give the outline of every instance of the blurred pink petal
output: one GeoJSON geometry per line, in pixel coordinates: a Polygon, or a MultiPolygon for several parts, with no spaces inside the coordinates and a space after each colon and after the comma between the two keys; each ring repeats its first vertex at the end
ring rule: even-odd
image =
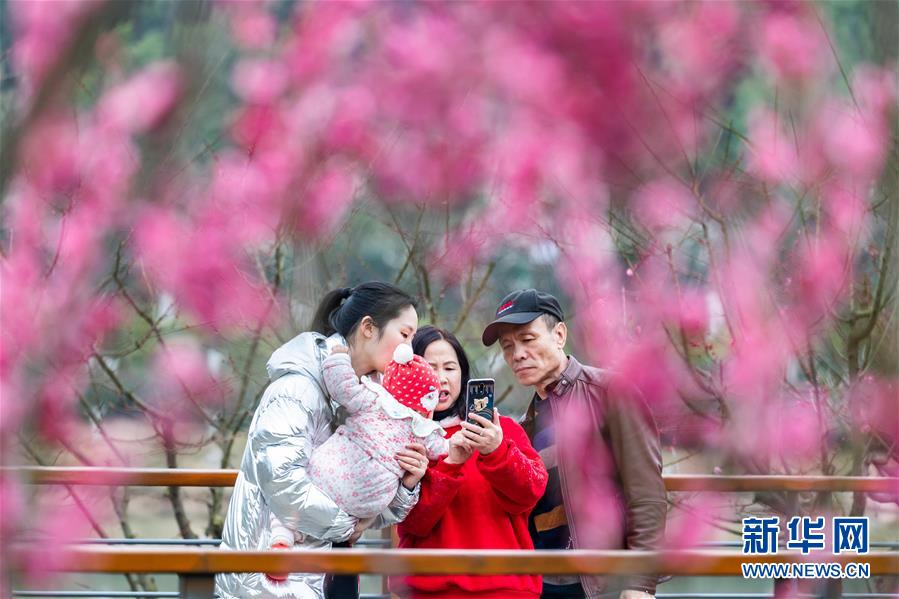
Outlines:
{"type": "Polygon", "coordinates": [[[671,62],[671,67],[678,80],[688,83],[692,91],[701,93],[715,88],[736,65],[740,49],[738,45],[741,36],[739,3],[709,1],[678,6],[682,14],[661,22],[660,40],[666,59],[671,62]]]}
{"type": "Polygon", "coordinates": [[[777,82],[799,82],[806,81],[819,74],[825,66],[824,57],[829,56],[826,39],[820,25],[812,16],[799,13],[784,12],[774,12],[766,17],[760,32],[760,51],[764,65],[777,82]]]}
{"type": "MultiPolygon", "coordinates": [[[[33,538],[40,539],[19,546],[14,558],[21,566],[24,577],[31,584],[38,582],[45,583],[66,569],[72,567],[74,557],[65,548],[77,540],[91,536],[93,531],[86,516],[78,506],[70,501],[55,503],[52,507],[46,504],[30,506],[31,513],[29,520],[35,524],[35,530],[31,531],[33,538]]],[[[76,491],[82,503],[95,521],[102,521],[109,516],[108,497],[103,497],[101,487],[79,486],[76,491]]]]}
{"type": "Polygon", "coordinates": [[[692,210],[693,200],[690,190],[686,188],[680,183],[671,179],[661,179],[649,183],[641,187],[635,195],[632,208],[637,218],[653,231],[676,228],[688,221],[692,210]]]}
{"type": "Polygon", "coordinates": [[[279,136],[283,134],[283,122],[280,112],[275,106],[261,105],[249,105],[239,109],[231,127],[231,135],[235,142],[252,152],[262,147],[279,142],[279,136]]]}
{"type": "Polygon", "coordinates": [[[27,0],[17,0],[9,3],[9,13],[11,18],[13,39],[12,56],[16,71],[24,76],[29,96],[32,89],[38,86],[48,70],[60,57],[60,52],[66,49],[71,41],[72,34],[84,19],[94,10],[103,5],[99,0],[57,0],[49,10],[46,3],[27,0]]]}
{"type": "Polygon", "coordinates": [[[273,44],[277,33],[278,25],[274,18],[267,10],[264,2],[258,2],[243,0],[236,2],[232,2],[226,6],[230,15],[231,32],[234,38],[243,48],[251,50],[258,49],[263,49],[273,44]]]}
{"type": "Polygon", "coordinates": [[[888,144],[888,130],[884,128],[879,120],[866,120],[865,115],[860,115],[853,109],[846,107],[845,109],[833,111],[826,116],[827,126],[824,142],[825,152],[831,163],[846,174],[866,180],[870,180],[880,172],[886,155],[888,144]]]}
{"type": "Polygon", "coordinates": [[[897,88],[897,76],[894,70],[862,64],[855,69],[852,79],[852,85],[861,108],[861,112],[870,119],[879,120],[887,118],[896,112],[897,88]]]}
{"type": "Polygon", "coordinates": [[[107,91],[101,99],[98,108],[98,118],[100,123],[111,128],[139,134],[152,130],[161,125],[174,110],[181,95],[182,85],[180,68],[173,62],[158,62],[146,68],[130,78],[125,82],[107,91]]]}
{"type": "Polygon", "coordinates": [[[270,104],[282,95],[287,86],[288,80],[287,70],[283,64],[275,60],[243,59],[235,66],[232,78],[232,84],[238,96],[245,102],[256,104],[270,104]]]}
{"type": "Polygon", "coordinates": [[[696,549],[700,548],[701,544],[710,540],[716,536],[716,520],[727,517],[722,507],[727,505],[727,498],[718,493],[708,492],[703,492],[696,495],[677,499],[669,512],[665,533],[665,549],[674,551],[696,549]]]}
{"type": "Polygon", "coordinates": [[[834,308],[839,301],[849,282],[849,256],[843,244],[821,241],[814,247],[800,250],[796,269],[795,294],[798,313],[803,323],[809,325],[826,316],[828,310],[834,308]]]}
{"type": "Polygon", "coordinates": [[[152,368],[152,382],[156,399],[165,412],[177,411],[187,415],[188,398],[206,404],[217,401],[218,382],[208,368],[206,356],[196,339],[187,336],[168,340],[165,346],[160,348],[155,355],[152,368]]]}
{"type": "Polygon", "coordinates": [[[294,225],[298,231],[320,238],[332,234],[344,218],[354,199],[355,185],[353,175],[345,165],[333,164],[326,167],[307,186],[305,192],[299,200],[295,210],[294,225]]]}
{"type": "MultiPolygon", "coordinates": [[[[147,269],[150,276],[162,289],[175,295],[178,305],[184,308],[203,325],[215,329],[257,325],[261,321],[272,316],[272,303],[264,288],[247,269],[247,258],[242,247],[232,244],[234,237],[229,227],[223,228],[215,206],[210,206],[207,214],[199,216],[191,223],[163,209],[148,210],[142,216],[135,237],[138,256],[147,269]]],[[[231,222],[230,226],[240,226],[240,223],[231,222]]]]}
{"type": "Polygon", "coordinates": [[[797,176],[798,158],[795,142],[786,136],[782,124],[774,113],[762,110],[757,110],[749,116],[748,132],[750,141],[749,169],[764,181],[775,183],[793,180],[797,176]]]}
{"type": "Polygon", "coordinates": [[[81,184],[79,136],[78,124],[73,118],[57,113],[47,114],[31,127],[26,133],[20,158],[23,170],[30,183],[43,195],[60,194],[68,200],[81,184]]]}

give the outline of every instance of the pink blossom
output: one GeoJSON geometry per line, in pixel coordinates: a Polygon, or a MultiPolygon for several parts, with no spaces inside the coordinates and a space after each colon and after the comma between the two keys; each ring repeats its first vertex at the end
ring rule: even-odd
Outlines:
{"type": "Polygon", "coordinates": [[[679,227],[689,218],[693,202],[689,189],[685,188],[683,184],[671,179],[661,179],[649,183],[643,186],[636,192],[632,207],[635,214],[646,226],[655,231],[660,231],[679,227]]]}
{"type": "Polygon", "coordinates": [[[892,113],[896,112],[897,86],[896,73],[889,69],[878,68],[870,65],[861,65],[856,68],[852,78],[852,86],[861,109],[862,114],[876,122],[888,117],[892,113]]]}
{"type": "Polygon", "coordinates": [[[803,322],[809,325],[826,316],[827,310],[834,308],[844,290],[848,282],[848,267],[849,257],[844,247],[838,242],[820,241],[813,247],[800,250],[796,269],[797,277],[795,292],[797,314],[803,322]]]}
{"type": "Polygon", "coordinates": [[[45,76],[49,68],[59,60],[61,51],[65,50],[70,43],[72,34],[86,17],[102,3],[97,0],[61,0],[54,3],[52,10],[48,10],[44,3],[27,0],[16,0],[9,3],[9,8],[14,38],[12,56],[16,71],[24,76],[29,89],[37,86],[45,76]]]}
{"type": "MultiPolygon", "coordinates": [[[[89,521],[79,507],[71,502],[57,502],[51,506],[45,502],[30,505],[31,519],[36,525],[31,536],[40,540],[17,546],[13,559],[17,561],[26,580],[33,584],[39,581],[43,582],[72,566],[73,555],[66,549],[77,540],[88,537],[92,531],[89,521]],[[48,551],[47,547],[53,547],[54,551],[48,551]]],[[[76,489],[79,497],[93,519],[100,521],[109,516],[108,497],[103,502],[102,487],[91,487],[83,486],[76,489]]]]}
{"type": "Polygon", "coordinates": [[[298,201],[294,211],[293,223],[297,230],[310,235],[325,236],[332,233],[343,220],[344,216],[354,200],[355,187],[353,177],[346,165],[335,163],[325,167],[306,187],[305,192],[298,201]]]}
{"type": "MultiPolygon", "coordinates": [[[[215,168],[210,192],[210,199],[221,213],[234,223],[235,243],[253,245],[266,242],[274,237],[282,214],[285,191],[292,175],[289,165],[269,162],[268,155],[257,155],[251,159],[234,152],[222,153],[215,168]]],[[[277,155],[283,158],[283,152],[277,155]]]]}
{"type": "Polygon", "coordinates": [[[181,306],[202,324],[215,330],[257,323],[272,316],[272,302],[259,282],[246,269],[247,258],[241,247],[231,244],[236,235],[229,227],[223,227],[215,209],[211,208],[208,214],[200,214],[192,224],[164,210],[148,210],[141,219],[142,226],[134,234],[137,253],[152,279],[164,290],[173,293],[181,306]],[[183,259],[190,254],[191,260],[183,259]]]}
{"type": "Polygon", "coordinates": [[[270,105],[248,105],[238,111],[231,127],[231,136],[235,142],[249,151],[253,152],[278,142],[279,136],[284,133],[282,117],[278,108],[270,105]]]}
{"type": "Polygon", "coordinates": [[[123,306],[114,298],[98,297],[94,303],[85,308],[84,319],[80,333],[86,341],[95,343],[101,341],[121,324],[123,317],[123,306]]]}
{"type": "Polygon", "coordinates": [[[558,57],[544,51],[532,40],[518,34],[512,29],[498,23],[489,28],[484,43],[484,54],[486,61],[487,76],[507,94],[521,101],[531,102],[547,109],[551,108],[548,104],[562,95],[565,83],[564,66],[558,57]]]}
{"type": "Polygon", "coordinates": [[[461,281],[466,274],[479,264],[496,249],[496,236],[491,234],[492,225],[491,221],[476,219],[457,228],[445,236],[441,244],[431,252],[427,261],[429,268],[446,280],[453,282],[461,281]]]}
{"type": "Polygon", "coordinates": [[[377,101],[371,90],[362,86],[350,86],[339,91],[333,117],[326,134],[326,139],[329,145],[339,152],[347,152],[362,157],[366,157],[373,153],[374,135],[369,129],[369,125],[376,116],[377,101]]]}
{"type": "Polygon", "coordinates": [[[26,504],[21,482],[11,471],[0,472],[0,504],[3,508],[3,518],[0,518],[0,536],[5,539],[15,538],[19,530],[22,520],[26,515],[26,504]]]}
{"type": "Polygon", "coordinates": [[[797,176],[798,158],[795,142],[786,136],[783,130],[783,126],[775,114],[768,111],[758,110],[749,115],[748,131],[751,145],[748,168],[762,180],[773,183],[789,181],[797,176]]]}
{"type": "Polygon", "coordinates": [[[302,86],[320,76],[329,69],[339,66],[344,58],[351,63],[349,56],[356,47],[363,31],[359,20],[368,9],[361,3],[349,3],[333,2],[319,4],[297,12],[295,16],[293,36],[285,47],[284,56],[291,69],[295,85],[302,86]]]}
{"type": "Polygon", "coordinates": [[[105,126],[137,134],[144,133],[160,126],[176,107],[182,88],[180,68],[174,62],[159,62],[148,67],[130,78],[125,82],[107,91],[101,99],[98,108],[98,118],[100,123],[105,126]]]}
{"type": "Polygon", "coordinates": [[[243,0],[239,2],[234,2],[227,5],[230,16],[231,31],[234,38],[242,47],[252,50],[266,48],[275,42],[278,27],[274,18],[267,10],[264,3],[243,0]]]}
{"type": "Polygon", "coordinates": [[[38,193],[46,198],[58,194],[69,200],[81,184],[82,178],[80,163],[83,158],[79,150],[79,141],[78,124],[71,118],[59,113],[51,113],[46,115],[27,131],[20,157],[23,172],[38,193]]]}
{"type": "Polygon", "coordinates": [[[727,505],[727,498],[719,493],[704,492],[694,496],[686,497],[675,503],[667,519],[665,535],[665,548],[671,550],[686,550],[699,548],[702,543],[706,542],[715,536],[715,523],[717,519],[727,517],[722,507],[727,505]]]}
{"type": "Polygon", "coordinates": [[[686,290],[678,303],[677,315],[680,326],[688,336],[701,336],[708,330],[709,324],[709,316],[708,301],[706,295],[697,290],[686,290]]]}
{"type": "Polygon", "coordinates": [[[820,25],[811,17],[799,13],[773,12],[764,19],[759,42],[761,56],[765,67],[777,82],[806,81],[820,73],[824,66],[822,57],[827,56],[829,52],[820,25]]]}
{"type": "Polygon", "coordinates": [[[868,208],[865,198],[861,196],[861,190],[856,186],[833,185],[826,188],[822,191],[822,204],[826,209],[835,232],[839,232],[842,236],[841,242],[849,244],[861,234],[866,233],[866,217],[868,213],[868,208]]]}
{"type": "Polygon", "coordinates": [[[671,402],[677,395],[676,391],[680,374],[669,356],[667,347],[661,343],[661,339],[638,339],[622,347],[618,346],[614,362],[610,363],[610,386],[614,394],[614,400],[625,404],[635,402],[639,405],[640,398],[654,408],[671,402]],[[652,368],[646,367],[652,363],[652,368]]]}
{"type": "MultiPolygon", "coordinates": [[[[554,249],[544,262],[569,298],[570,333],[579,358],[607,369],[617,408],[637,408],[646,399],[668,443],[714,452],[713,465],[760,458],[801,468],[815,463],[834,421],[828,410],[822,415],[797,373],[796,354],[819,351],[820,332],[831,331],[855,269],[864,272],[883,255],[862,253],[880,229],[869,220],[871,187],[884,166],[895,112],[895,74],[863,65],[852,76],[853,103],[817,83],[831,58],[825,34],[806,4],[670,3],[402,4],[300,3],[281,31],[269,3],[217,3],[228,15],[238,53],[227,75],[240,102],[233,112],[206,115],[227,134],[197,160],[183,163],[180,152],[146,163],[136,136],[157,131],[182,106],[185,71],[168,62],[129,75],[109,36],[94,49],[105,69],[97,102],[63,82],[25,129],[2,209],[5,223],[0,271],[0,423],[4,457],[15,430],[32,428],[44,443],[89,441],[74,415],[78,394],[85,391],[89,360],[107,335],[131,332],[133,309],[111,296],[113,266],[139,305],[169,296],[183,337],[165,335],[150,357],[150,378],[133,384],[175,423],[174,438],[197,426],[197,408],[233,395],[207,362],[206,345],[277,322],[280,305],[266,281],[270,246],[298,239],[327,245],[348,217],[358,187],[384,204],[408,202],[429,210],[428,274],[456,284],[488,260],[542,246],[554,249]],[[735,91],[730,78],[759,63],[778,87],[777,103],[751,101],[744,161],[719,144],[719,115],[735,91]],[[618,221],[623,205],[640,227],[618,221]],[[721,309],[710,309],[706,297],[720,297],[721,309]]],[[[560,413],[560,454],[584,467],[570,483],[587,547],[606,547],[620,539],[623,506],[611,481],[614,460],[589,428],[583,413],[560,413]]],[[[67,2],[48,12],[42,3],[13,3],[13,74],[33,87],[67,48],[87,3],[67,2]]],[[[851,389],[835,384],[832,406],[845,390],[853,427],[886,439],[896,437],[895,380],[865,376],[851,389]]],[[[712,533],[689,517],[672,525],[671,545],[685,548],[712,533]]],[[[895,473],[896,462],[872,455],[870,472],[895,473]]],[[[693,508],[714,512],[714,496],[704,495],[693,508]]],[[[24,558],[37,573],[40,554],[31,550],[24,558]]],[[[27,93],[13,98],[28,115],[27,93]]],[[[65,520],[45,519],[51,530],[65,520]]]]}
{"type": "Polygon", "coordinates": [[[206,357],[195,338],[190,337],[182,337],[169,340],[154,356],[152,371],[152,382],[157,403],[168,412],[175,410],[183,414],[187,413],[187,398],[206,404],[218,400],[218,383],[208,368],[206,357]]]}
{"type": "Polygon", "coordinates": [[[287,86],[288,80],[288,71],[282,63],[272,60],[245,60],[239,62],[235,67],[232,77],[232,84],[238,96],[246,102],[256,104],[270,104],[283,94],[287,86]]]}
{"type": "Polygon", "coordinates": [[[84,365],[87,356],[82,356],[80,365],[74,355],[69,357],[75,365],[67,368],[59,368],[51,370],[36,394],[37,409],[42,416],[39,422],[39,429],[44,439],[51,442],[66,441],[71,439],[76,425],[75,408],[77,401],[77,393],[84,385],[86,373],[84,365]]]}
{"type": "Polygon", "coordinates": [[[881,171],[886,153],[888,141],[887,130],[881,124],[880,119],[870,120],[848,108],[834,110],[825,116],[827,124],[824,135],[824,149],[826,155],[834,166],[849,175],[864,180],[869,180],[881,171]]]}
{"type": "Polygon", "coordinates": [[[899,393],[899,381],[894,377],[874,377],[869,375],[859,379],[849,391],[850,410],[855,425],[861,428],[865,427],[883,438],[899,439],[899,402],[895,401],[899,393]]]}
{"type": "Polygon", "coordinates": [[[0,330],[2,330],[2,344],[0,344],[0,372],[7,374],[15,357],[25,352],[40,338],[41,332],[35,321],[39,299],[43,292],[40,286],[41,274],[36,256],[29,252],[20,250],[0,262],[0,302],[4,308],[0,312],[0,330]]]}
{"type": "Polygon", "coordinates": [[[768,405],[766,412],[767,423],[764,428],[759,429],[760,445],[759,449],[792,463],[798,463],[820,455],[820,449],[826,431],[821,430],[815,407],[810,402],[783,402],[787,405],[768,405]]]}
{"type": "Polygon", "coordinates": [[[579,468],[574,468],[575,474],[566,479],[572,509],[578,519],[580,549],[609,549],[618,546],[623,533],[624,509],[623,499],[617,491],[615,480],[615,462],[607,447],[591,429],[592,418],[584,413],[580,405],[555,412],[557,426],[567,434],[556,437],[558,460],[570,464],[581,464],[579,468]]]}
{"type": "Polygon", "coordinates": [[[692,91],[701,93],[714,90],[735,65],[738,55],[740,15],[738,4],[731,2],[701,2],[679,7],[681,14],[662,22],[659,37],[666,58],[672,63],[671,68],[678,81],[689,82],[692,91]]]}

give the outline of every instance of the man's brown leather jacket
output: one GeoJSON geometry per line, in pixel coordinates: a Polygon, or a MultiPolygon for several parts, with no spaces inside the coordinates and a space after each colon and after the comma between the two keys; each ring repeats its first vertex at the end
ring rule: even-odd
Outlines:
{"type": "MultiPolygon", "coordinates": [[[[617,549],[658,550],[664,534],[667,507],[658,430],[645,402],[635,389],[617,390],[619,386],[610,384],[608,373],[582,364],[570,356],[567,367],[544,401],[535,395],[522,424],[533,440],[536,402],[549,402],[555,428],[556,448],[563,500],[574,547],[580,549],[617,549]]],[[[587,597],[592,598],[621,589],[637,589],[653,594],[656,588],[657,576],[634,576],[619,580],[586,576],[580,578],[587,597]]]]}

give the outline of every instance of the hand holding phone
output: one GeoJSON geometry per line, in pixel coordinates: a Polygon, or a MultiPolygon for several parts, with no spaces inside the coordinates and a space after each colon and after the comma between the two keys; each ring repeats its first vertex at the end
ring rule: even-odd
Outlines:
{"type": "Polygon", "coordinates": [[[472,379],[467,386],[467,401],[468,417],[462,424],[462,433],[472,449],[476,450],[482,455],[488,455],[498,448],[503,439],[503,433],[494,406],[494,395],[495,381],[491,379],[472,379]]]}
{"type": "MultiPolygon", "coordinates": [[[[467,414],[475,413],[490,421],[493,421],[494,403],[495,379],[483,378],[481,379],[472,379],[468,381],[466,389],[467,414]]],[[[467,422],[477,424],[467,416],[467,422]]]]}

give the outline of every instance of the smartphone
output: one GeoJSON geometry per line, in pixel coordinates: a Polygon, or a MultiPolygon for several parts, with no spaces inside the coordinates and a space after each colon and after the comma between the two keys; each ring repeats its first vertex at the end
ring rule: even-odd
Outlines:
{"type": "MultiPolygon", "coordinates": [[[[468,381],[466,390],[467,406],[467,413],[475,413],[490,421],[494,420],[493,419],[495,379],[483,378],[481,379],[472,379],[468,381]]],[[[468,422],[474,423],[468,416],[467,418],[468,422]]]]}

